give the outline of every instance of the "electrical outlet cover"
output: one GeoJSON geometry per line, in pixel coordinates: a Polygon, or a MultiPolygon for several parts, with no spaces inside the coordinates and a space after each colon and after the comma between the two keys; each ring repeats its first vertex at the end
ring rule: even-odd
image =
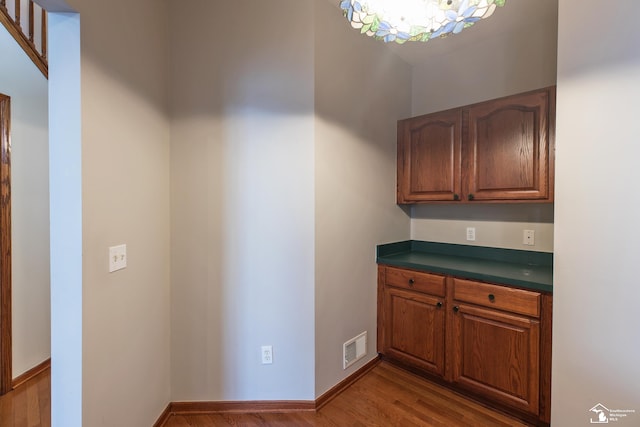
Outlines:
{"type": "Polygon", "coordinates": [[[533,246],[535,245],[535,231],[533,230],[524,230],[523,233],[523,243],[524,245],[533,246]]]}
{"type": "Polygon", "coordinates": [[[475,227],[467,227],[466,232],[466,240],[469,241],[475,241],[476,239],[476,231],[475,227]]]}
{"type": "Polygon", "coordinates": [[[273,350],[271,345],[261,346],[261,356],[262,364],[272,364],[273,362],[273,350]]]}

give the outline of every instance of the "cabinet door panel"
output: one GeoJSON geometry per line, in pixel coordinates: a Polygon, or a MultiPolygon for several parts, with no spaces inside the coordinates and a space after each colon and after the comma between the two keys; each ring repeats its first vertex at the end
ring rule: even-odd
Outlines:
{"type": "Polygon", "coordinates": [[[537,415],[539,408],[539,363],[540,325],[537,320],[458,304],[458,310],[453,317],[454,336],[453,345],[453,380],[460,386],[502,403],[537,415]]]}
{"type": "Polygon", "coordinates": [[[407,119],[399,122],[398,127],[398,203],[405,203],[419,201],[451,201],[456,200],[456,196],[460,197],[461,189],[461,146],[462,130],[461,123],[462,117],[460,109],[456,109],[434,114],[407,119]]]}
{"type": "Polygon", "coordinates": [[[387,288],[385,297],[386,305],[386,330],[385,336],[386,342],[382,353],[439,375],[444,376],[444,327],[445,313],[442,300],[433,296],[391,288],[387,288]]]}
{"type": "Polygon", "coordinates": [[[467,162],[465,169],[468,173],[465,191],[474,200],[545,199],[550,198],[550,122],[549,117],[552,98],[547,90],[494,100],[468,107],[465,111],[465,117],[468,127],[465,137],[465,150],[467,162]]]}

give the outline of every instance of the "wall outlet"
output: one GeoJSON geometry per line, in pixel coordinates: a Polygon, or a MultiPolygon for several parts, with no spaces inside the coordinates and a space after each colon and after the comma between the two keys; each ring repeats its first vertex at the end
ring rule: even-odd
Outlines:
{"type": "Polygon", "coordinates": [[[523,230],[523,244],[529,246],[534,246],[535,244],[535,231],[533,230],[523,230]]]}
{"type": "Polygon", "coordinates": [[[476,230],[475,227],[467,227],[466,230],[466,240],[469,241],[475,241],[476,239],[476,233],[475,235],[476,230]]]}
{"type": "Polygon", "coordinates": [[[122,244],[117,246],[109,247],[109,272],[112,272],[126,268],[127,264],[126,251],[126,244],[122,244]]]}
{"type": "Polygon", "coordinates": [[[262,364],[272,364],[273,362],[273,350],[271,345],[261,346],[261,354],[262,364]]]}

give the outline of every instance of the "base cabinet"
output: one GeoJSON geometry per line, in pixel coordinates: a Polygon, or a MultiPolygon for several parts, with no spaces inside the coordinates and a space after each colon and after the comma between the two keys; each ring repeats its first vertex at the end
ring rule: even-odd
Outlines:
{"type": "Polygon", "coordinates": [[[539,322],[525,317],[506,314],[497,311],[464,305],[456,305],[453,317],[452,369],[453,373],[452,381],[461,387],[501,403],[537,415],[539,406],[539,366],[540,326],[539,322]]]}
{"type": "Polygon", "coordinates": [[[447,383],[453,388],[478,397],[503,409],[513,409],[514,414],[547,425],[550,417],[551,295],[540,292],[381,265],[379,269],[378,290],[378,350],[384,357],[401,363],[447,383]]]}
{"type": "Polygon", "coordinates": [[[444,361],[445,357],[445,313],[441,298],[416,292],[402,290],[393,288],[388,288],[385,294],[386,312],[388,316],[386,331],[387,340],[382,352],[394,358],[419,367],[443,378],[445,371],[444,361]]]}

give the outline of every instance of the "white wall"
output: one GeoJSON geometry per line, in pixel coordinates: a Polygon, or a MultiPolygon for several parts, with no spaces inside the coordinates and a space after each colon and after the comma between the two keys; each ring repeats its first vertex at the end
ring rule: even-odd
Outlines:
{"type": "MultiPolygon", "coordinates": [[[[72,354],[82,361],[82,424],[89,426],[112,426],[114,412],[123,426],[152,425],[169,401],[169,126],[167,111],[166,82],[167,11],[165,2],[148,0],[104,2],[96,0],[68,1],[80,14],[81,41],[82,195],[82,355],[72,354]],[[128,268],[115,273],[108,273],[108,246],[127,243],[128,268]]],[[[56,169],[57,178],[79,166],[72,156],[66,169],[56,169]]],[[[53,309],[61,309],[64,301],[56,300],[53,309]]],[[[60,360],[74,352],[71,346],[60,360]]],[[[54,380],[58,380],[54,357],[54,380]]],[[[70,301],[69,310],[76,309],[70,301]]]]}
{"type": "Polygon", "coordinates": [[[171,46],[171,272],[172,400],[314,400],[314,211],[313,32],[307,26],[313,23],[312,1],[293,0],[216,2],[205,0],[173,1],[169,2],[172,19],[171,46]],[[260,346],[273,345],[273,365],[261,365],[260,346]]]}
{"type": "Polygon", "coordinates": [[[51,411],[52,427],[78,427],[82,425],[82,191],[81,163],[80,22],[78,14],[70,13],[51,13],[48,18],[49,66],[49,111],[50,115],[49,142],[51,299],[51,411]]]}
{"type": "Polygon", "coordinates": [[[315,236],[315,287],[316,397],[376,356],[376,275],[375,248],[376,244],[409,239],[409,217],[395,202],[396,146],[396,121],[410,113],[411,69],[380,42],[363,36],[349,26],[336,5],[321,1],[315,3],[315,115],[315,190],[315,236]],[[367,356],[345,371],[342,362],[343,343],[364,331],[368,331],[367,356]]]}
{"type": "MultiPolygon", "coordinates": [[[[556,74],[557,0],[544,0],[535,2],[517,1],[507,2],[503,9],[498,9],[487,22],[482,22],[458,35],[442,40],[434,40],[425,44],[425,62],[413,67],[412,106],[411,116],[415,116],[544,87],[555,85],[556,74]],[[482,32],[482,25],[503,25],[504,30],[496,35],[478,37],[467,42],[452,40],[457,37],[474,37],[482,32]],[[429,43],[447,43],[453,41],[457,48],[437,55],[429,54],[429,43]],[[509,16],[528,16],[525,27],[517,27],[501,21],[509,16]]],[[[468,226],[476,227],[476,245],[553,252],[553,207],[549,205],[532,205],[527,207],[510,205],[488,206],[463,206],[443,205],[416,206],[412,208],[411,239],[453,243],[470,244],[465,239],[465,231],[468,226]],[[522,246],[522,229],[532,229],[536,231],[536,246],[522,246]]],[[[439,52],[443,51],[439,45],[433,48],[439,52]]]]}
{"type": "Polygon", "coordinates": [[[640,4],[632,0],[616,2],[616,8],[605,8],[597,1],[562,0],[560,4],[558,54],[558,85],[554,295],[552,421],[553,426],[587,426],[594,415],[588,411],[599,402],[610,409],[632,409],[637,412],[615,424],[622,426],[640,426],[640,337],[635,317],[640,303],[637,268],[640,234],[637,224],[640,217],[640,204],[635,199],[635,183],[640,181],[638,137],[640,126],[637,116],[637,100],[640,96],[640,55],[634,18],[640,13],[640,4]]]}
{"type": "Polygon", "coordinates": [[[50,357],[49,214],[48,149],[48,97],[47,80],[6,30],[4,26],[0,26],[0,56],[3,64],[0,68],[0,92],[11,97],[11,144],[12,262],[12,365],[14,378],[37,365],[50,357]]]}

